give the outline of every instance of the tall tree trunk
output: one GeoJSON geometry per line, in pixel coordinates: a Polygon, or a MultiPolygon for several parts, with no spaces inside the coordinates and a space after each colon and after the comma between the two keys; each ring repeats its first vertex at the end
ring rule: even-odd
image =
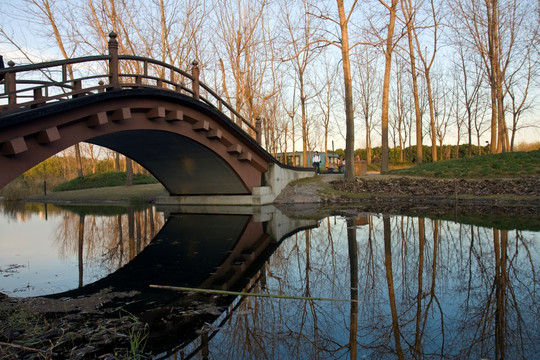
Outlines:
{"type": "Polygon", "coordinates": [[[486,0],[488,35],[488,51],[490,66],[489,77],[490,81],[492,114],[491,121],[491,153],[496,153],[500,152],[501,143],[497,141],[499,138],[500,119],[498,119],[499,114],[498,101],[498,87],[499,75],[498,77],[499,61],[498,30],[497,26],[498,22],[497,14],[498,0],[486,0]]]}
{"type": "Polygon", "coordinates": [[[295,166],[297,165],[295,151],[296,153],[295,146],[295,128],[294,119],[294,115],[291,115],[292,134],[292,165],[295,166]]]}
{"type": "Polygon", "coordinates": [[[423,288],[424,257],[425,239],[425,218],[418,218],[418,241],[419,239],[418,248],[418,284],[416,302],[417,300],[416,319],[416,325],[414,347],[414,352],[417,357],[422,358],[421,347],[421,342],[423,335],[423,331],[421,326],[422,310],[423,288]]]}
{"type": "Polygon", "coordinates": [[[425,73],[426,80],[426,84],[428,96],[428,102],[430,114],[430,126],[432,137],[432,162],[437,162],[437,146],[436,133],[435,118],[435,114],[433,96],[431,84],[431,80],[429,72],[425,73]]]}
{"type": "Polygon", "coordinates": [[[127,157],[126,158],[126,185],[129,186],[133,185],[133,167],[132,160],[127,157]]]}
{"type": "Polygon", "coordinates": [[[348,18],[345,13],[343,0],[337,0],[340,21],[341,35],[342,39],[341,43],[342,61],[344,79],[345,93],[346,131],[346,143],[345,156],[346,162],[345,179],[354,180],[354,114],[352,88],[352,80],[349,53],[348,28],[348,18]]]}
{"type": "Polygon", "coordinates": [[[136,255],[135,248],[135,228],[134,211],[133,207],[130,206],[127,211],[128,223],[128,236],[129,256],[129,260],[132,260],[135,256],[136,255]]]}
{"type": "Polygon", "coordinates": [[[354,223],[354,218],[349,218],[347,221],[347,228],[348,244],[350,267],[350,298],[351,302],[350,307],[350,330],[349,339],[350,359],[357,359],[357,342],[358,320],[358,309],[359,311],[358,296],[359,270],[358,261],[358,247],[356,235],[356,227],[354,223]]]}
{"type": "Polygon", "coordinates": [[[78,236],[78,271],[79,277],[78,281],[79,281],[78,287],[81,288],[84,286],[83,280],[84,276],[84,260],[83,256],[84,256],[83,252],[84,248],[84,232],[85,214],[79,215],[78,236]]]}
{"type": "Polygon", "coordinates": [[[401,2],[403,14],[404,14],[406,22],[408,43],[413,89],[413,95],[415,110],[416,129],[417,157],[417,164],[421,164],[423,160],[422,133],[422,117],[420,109],[420,105],[418,91],[417,73],[415,52],[413,40],[413,30],[414,12],[417,10],[413,8],[411,0],[402,0],[401,2]]]}
{"type": "Polygon", "coordinates": [[[385,253],[384,261],[387,285],[392,321],[392,331],[394,338],[397,356],[400,360],[404,359],[404,353],[401,345],[400,336],[399,319],[397,310],[395,290],[392,267],[391,232],[391,227],[389,215],[383,215],[384,247],[384,255],[385,253]]]}
{"type": "Polygon", "coordinates": [[[372,153],[371,138],[370,134],[369,119],[367,115],[365,119],[366,129],[366,160],[367,164],[371,164],[372,163],[371,159],[372,157],[372,153]]]}
{"type": "Polygon", "coordinates": [[[74,145],[75,153],[76,160],[77,172],[78,177],[82,177],[84,175],[83,173],[82,156],[81,158],[80,144],[78,143],[74,145]]]}
{"type": "MultiPolygon", "coordinates": [[[[430,0],[430,4],[433,23],[432,25],[433,29],[433,42],[431,59],[427,60],[421,49],[420,40],[415,28],[413,27],[412,29],[416,43],[416,49],[424,68],[424,73],[426,85],[428,105],[429,105],[430,124],[431,140],[431,147],[432,161],[437,162],[437,147],[436,132],[435,117],[433,93],[431,83],[430,71],[435,59],[436,54],[438,47],[437,45],[438,41],[438,23],[436,6],[434,0],[430,0]]],[[[410,5],[411,13],[414,12],[416,13],[416,9],[412,10],[412,5],[410,5]]]]}
{"type": "Polygon", "coordinates": [[[382,156],[381,171],[387,171],[389,168],[389,140],[388,133],[389,111],[389,95],[393,45],[394,47],[393,36],[397,11],[397,6],[398,0],[393,0],[390,7],[380,0],[389,11],[390,21],[388,27],[385,52],[385,69],[383,86],[382,109],[381,116],[382,144],[382,156]]]}
{"type": "Polygon", "coordinates": [[[492,58],[493,59],[492,63],[494,67],[494,74],[496,85],[495,85],[497,104],[497,116],[498,122],[497,126],[498,136],[498,144],[497,148],[499,152],[506,152],[508,147],[506,127],[503,101],[504,97],[503,88],[504,77],[500,62],[501,42],[499,32],[499,4],[498,0],[490,0],[491,4],[491,18],[488,22],[488,26],[491,25],[490,34],[490,38],[493,43],[492,48],[493,53],[492,58]]]}
{"type": "Polygon", "coordinates": [[[114,154],[114,171],[121,171],[120,158],[120,153],[116,152],[114,154]]]}
{"type": "Polygon", "coordinates": [[[308,137],[307,131],[308,133],[307,126],[306,101],[304,93],[303,75],[301,71],[299,75],[300,89],[300,104],[301,110],[302,132],[303,160],[304,158],[303,166],[306,167],[308,166],[307,146],[308,142],[307,135],[308,137]]]}

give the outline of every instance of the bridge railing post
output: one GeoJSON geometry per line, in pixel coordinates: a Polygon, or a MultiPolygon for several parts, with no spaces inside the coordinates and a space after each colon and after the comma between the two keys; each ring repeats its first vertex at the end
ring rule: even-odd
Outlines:
{"type": "Polygon", "coordinates": [[[41,101],[42,103],[43,97],[43,88],[41,87],[37,88],[36,87],[33,91],[33,99],[36,104],[31,106],[34,107],[38,106],[41,101]]]}
{"type": "Polygon", "coordinates": [[[119,71],[118,48],[118,41],[116,40],[117,34],[114,32],[110,32],[109,35],[108,47],[109,55],[112,57],[109,61],[109,68],[110,84],[114,88],[119,88],[119,71]]]}
{"type": "Polygon", "coordinates": [[[258,117],[257,115],[255,124],[256,130],[256,142],[260,145],[261,145],[262,137],[261,131],[262,125],[262,119],[259,115],[258,117]]]}
{"type": "Polygon", "coordinates": [[[198,100],[199,100],[200,95],[199,90],[199,82],[200,70],[198,64],[198,63],[195,59],[192,63],[192,71],[193,81],[192,85],[193,97],[198,100]]]}
{"type": "Polygon", "coordinates": [[[74,98],[79,97],[82,89],[82,81],[80,80],[74,80],[72,83],[73,93],[72,97],[74,98]]]}
{"type": "MultiPolygon", "coordinates": [[[[8,108],[14,107],[17,103],[16,82],[16,73],[14,72],[10,72],[6,74],[5,79],[5,92],[8,96],[8,108]]],[[[10,68],[14,67],[15,63],[11,60],[7,63],[10,68]]]]}
{"type": "Polygon", "coordinates": [[[103,89],[104,84],[103,80],[99,80],[98,84],[99,86],[98,93],[103,93],[104,91],[104,87],[103,89]]]}

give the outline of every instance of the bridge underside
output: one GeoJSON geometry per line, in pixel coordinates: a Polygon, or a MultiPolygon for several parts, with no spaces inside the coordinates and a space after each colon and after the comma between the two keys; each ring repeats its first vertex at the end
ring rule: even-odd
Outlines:
{"type": "Polygon", "coordinates": [[[88,142],[114,150],[123,154],[136,161],[144,167],[150,170],[154,176],[162,182],[171,195],[189,194],[195,195],[236,194],[249,194],[250,191],[228,164],[210,149],[186,137],[168,132],[152,130],[130,130],[101,136],[87,140],[88,142]]]}
{"type": "Polygon", "coordinates": [[[117,151],[135,160],[152,173],[167,189],[171,195],[241,195],[252,194],[254,188],[263,186],[264,174],[275,160],[248,135],[240,129],[218,110],[184,95],[163,90],[131,89],[127,90],[117,90],[55,103],[2,115],[0,119],[0,187],[4,186],[16,177],[40,162],[73,145],[83,141],[103,146],[117,151]]]}

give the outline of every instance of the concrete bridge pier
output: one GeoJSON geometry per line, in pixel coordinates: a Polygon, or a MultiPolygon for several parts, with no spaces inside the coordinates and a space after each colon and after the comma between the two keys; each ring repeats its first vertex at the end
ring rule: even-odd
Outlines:
{"type": "Polygon", "coordinates": [[[272,243],[278,243],[287,237],[304,229],[309,229],[317,227],[317,220],[312,218],[290,217],[274,205],[265,205],[261,206],[255,205],[251,206],[226,204],[222,206],[190,205],[157,205],[157,212],[163,212],[167,219],[173,214],[192,214],[247,215],[251,215],[254,223],[265,223],[264,231],[270,238],[272,243]]]}
{"type": "Polygon", "coordinates": [[[252,188],[252,195],[172,195],[156,198],[156,204],[163,205],[227,205],[258,206],[272,204],[276,198],[289,183],[296,180],[313,176],[313,170],[301,170],[283,167],[278,163],[269,164],[269,168],[263,175],[263,186],[252,188]]]}

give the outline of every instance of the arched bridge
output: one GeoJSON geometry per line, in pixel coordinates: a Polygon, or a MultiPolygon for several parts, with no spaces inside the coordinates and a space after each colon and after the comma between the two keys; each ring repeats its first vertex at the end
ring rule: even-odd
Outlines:
{"type": "Polygon", "coordinates": [[[5,91],[0,97],[0,187],[4,186],[20,174],[64,149],[83,141],[103,146],[115,150],[138,162],[153,174],[173,196],[164,202],[210,204],[214,203],[261,204],[270,203],[290,180],[311,175],[312,171],[293,171],[282,166],[260,146],[260,123],[247,121],[211,89],[199,81],[199,68],[194,62],[191,74],[173,66],[153,59],[127,55],[118,55],[118,44],[115,33],[110,33],[109,54],[21,66],[8,63],[9,67],[0,71],[5,91]]]}

